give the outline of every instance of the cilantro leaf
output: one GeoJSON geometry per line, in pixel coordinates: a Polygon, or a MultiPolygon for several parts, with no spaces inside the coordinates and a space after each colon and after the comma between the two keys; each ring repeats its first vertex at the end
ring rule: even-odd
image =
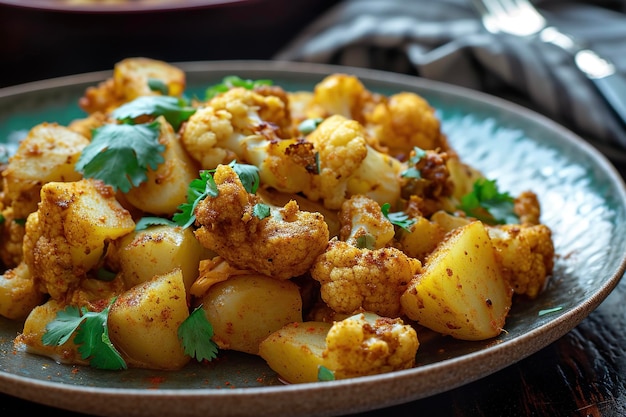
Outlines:
{"type": "Polygon", "coordinates": [[[84,177],[99,179],[112,186],[115,190],[119,189],[123,192],[128,192],[132,186],[137,186],[148,179],[146,172],[148,168],[155,169],[165,160],[161,154],[166,148],[158,141],[161,125],[157,122],[146,124],[131,125],[125,124],[106,124],[94,130],[91,143],[84,148],[75,166],[76,171],[83,173],[84,177]]]}
{"type": "Polygon", "coordinates": [[[333,371],[329,369],[322,365],[319,365],[318,368],[318,376],[317,374],[318,381],[331,381],[335,380],[335,376],[333,371]]]}
{"type": "Polygon", "coordinates": [[[264,219],[270,215],[270,208],[268,205],[261,203],[257,203],[253,208],[253,215],[260,219],[264,219]]]}
{"type": "Polygon", "coordinates": [[[402,177],[418,179],[421,179],[421,172],[415,167],[424,156],[426,156],[426,151],[416,146],[415,146],[411,155],[409,159],[408,163],[410,167],[403,171],[401,174],[402,177]]]}
{"type": "Polygon", "coordinates": [[[258,86],[268,85],[267,86],[274,84],[271,80],[263,79],[257,80],[243,79],[237,76],[233,75],[231,76],[223,77],[222,83],[217,84],[210,87],[206,89],[205,95],[205,99],[208,100],[214,97],[219,94],[227,91],[231,88],[236,87],[242,87],[251,90],[258,86]]]}
{"type": "Polygon", "coordinates": [[[372,234],[366,233],[368,234],[361,235],[357,237],[356,242],[356,247],[362,249],[368,249],[373,250],[375,247],[376,239],[372,234]]]}
{"type": "Polygon", "coordinates": [[[150,216],[148,217],[143,217],[137,221],[135,228],[136,232],[137,231],[145,230],[151,226],[164,225],[173,226],[177,226],[176,223],[168,219],[160,217],[154,217],[150,216]]]}
{"type": "Polygon", "coordinates": [[[259,171],[258,167],[252,165],[235,163],[237,162],[233,161],[229,164],[237,174],[239,178],[247,192],[251,194],[255,194],[260,184],[260,178],[259,171]]]}
{"type": "Polygon", "coordinates": [[[92,367],[109,370],[126,369],[127,365],[117,350],[111,342],[108,335],[108,315],[112,302],[100,312],[90,312],[85,308],[79,309],[74,306],[68,306],[65,310],[57,312],[56,319],[46,325],[46,331],[41,338],[44,345],[61,345],[65,343],[75,334],[74,340],[82,359],[88,360],[92,367]]]}
{"type": "Polygon", "coordinates": [[[171,124],[174,130],[178,130],[183,121],[188,120],[190,116],[196,112],[195,108],[186,105],[182,99],[176,97],[155,95],[156,96],[141,96],[116,108],[112,113],[113,117],[119,120],[131,120],[144,115],[159,116],[164,116],[167,121],[171,124]]]}
{"type": "Polygon", "coordinates": [[[417,221],[409,217],[406,213],[402,212],[395,212],[391,213],[389,212],[391,205],[388,203],[384,203],[381,207],[382,212],[385,217],[393,224],[400,227],[405,230],[410,232],[409,228],[417,221]]]}
{"type": "Polygon", "coordinates": [[[200,177],[191,181],[188,187],[187,196],[187,202],[178,206],[179,211],[173,215],[173,221],[178,225],[184,228],[191,226],[195,220],[195,216],[194,211],[200,201],[210,195],[216,197],[219,192],[216,184],[209,170],[200,171],[200,177]]]}
{"type": "Polygon", "coordinates": [[[169,88],[166,83],[162,80],[157,78],[149,78],[148,81],[148,87],[149,87],[151,91],[155,91],[159,92],[164,95],[169,95],[169,88]]]}
{"type": "Polygon", "coordinates": [[[185,353],[194,358],[199,362],[206,360],[210,361],[217,357],[218,348],[216,344],[212,339],[214,332],[211,324],[207,319],[204,311],[200,305],[193,310],[191,314],[181,324],[178,329],[178,336],[182,343],[185,353]]]}
{"type": "Polygon", "coordinates": [[[514,198],[507,193],[499,191],[495,180],[479,179],[474,182],[472,191],[461,198],[461,202],[458,208],[462,210],[468,215],[489,224],[514,224],[519,222],[519,218],[514,212],[514,198]]]}
{"type": "Polygon", "coordinates": [[[308,134],[312,132],[321,124],[324,119],[322,118],[309,118],[301,122],[298,126],[298,131],[299,131],[304,134],[308,134]]]}

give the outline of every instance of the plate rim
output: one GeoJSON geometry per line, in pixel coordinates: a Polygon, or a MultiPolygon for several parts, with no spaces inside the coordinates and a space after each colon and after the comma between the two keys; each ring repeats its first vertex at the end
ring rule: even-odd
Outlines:
{"type": "MultiPolygon", "coordinates": [[[[371,400],[364,399],[362,404],[352,404],[350,408],[325,409],[324,414],[340,412],[359,412],[398,404],[423,398],[453,389],[484,377],[527,357],[553,342],[574,328],[611,293],[620,281],[626,270],[626,253],[616,271],[605,279],[603,284],[584,301],[558,317],[526,333],[524,339],[517,338],[503,341],[488,348],[453,358],[407,370],[346,380],[277,386],[218,389],[157,389],[90,387],[34,379],[0,371],[0,391],[22,398],[48,405],[86,413],[110,416],[121,415],[147,415],[135,412],[130,414],[128,409],[116,410],[107,409],[104,415],[80,401],[63,401],[59,394],[84,395],[99,397],[103,403],[110,403],[120,397],[130,397],[137,401],[153,401],[158,398],[182,404],[191,401],[221,400],[220,411],[226,411],[223,406],[229,403],[235,406],[245,397],[247,401],[258,395],[277,397],[302,393],[320,399],[337,390],[348,390],[355,395],[367,392],[371,400]],[[430,378],[446,378],[445,372],[452,366],[462,366],[487,356],[491,358],[492,366],[487,370],[472,373],[471,377],[448,379],[450,384],[443,388],[431,388],[417,393],[401,391],[392,398],[381,401],[367,389],[372,384],[391,384],[395,387],[422,374],[428,373],[430,378]],[[522,348],[528,344],[527,339],[535,340],[540,333],[544,335],[540,342],[533,345],[532,352],[522,348]],[[33,391],[44,391],[56,395],[32,396],[33,391]],[[36,389],[26,395],[22,392],[26,387],[36,389]],[[516,359],[514,363],[507,359],[512,351],[516,359]],[[564,321],[571,324],[563,327],[564,321]],[[376,399],[373,406],[371,398],[376,399]]],[[[573,132],[543,115],[513,102],[475,90],[413,76],[371,69],[325,64],[273,61],[228,60],[224,61],[193,61],[172,63],[188,73],[244,70],[277,71],[291,74],[327,74],[331,72],[350,72],[361,78],[412,86],[418,88],[479,101],[488,105],[501,107],[534,123],[539,123],[563,137],[566,141],[579,148],[600,168],[606,173],[620,194],[619,201],[626,202],[626,184],[613,164],[596,148],[573,132]]],[[[43,80],[0,89],[0,99],[47,89],[69,87],[104,79],[112,74],[112,70],[106,70],[43,80]]],[[[319,415],[320,411],[304,405],[298,415],[319,415]]],[[[201,412],[210,415],[210,406],[201,412]]]]}

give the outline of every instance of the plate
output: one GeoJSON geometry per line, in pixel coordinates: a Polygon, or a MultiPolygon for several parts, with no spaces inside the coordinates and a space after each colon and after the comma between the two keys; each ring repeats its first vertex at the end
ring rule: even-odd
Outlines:
{"type": "MultiPolygon", "coordinates": [[[[542,116],[512,103],[473,91],[410,76],[364,69],[309,64],[254,61],[213,61],[176,64],[188,73],[188,94],[201,96],[204,89],[230,74],[252,79],[269,78],[289,91],[310,89],[326,75],[335,72],[347,72],[358,76],[370,90],[386,94],[402,91],[412,91],[423,95],[436,109],[452,145],[467,162],[479,168],[490,178],[497,178],[500,187],[514,194],[530,189],[538,194],[543,211],[542,221],[552,228],[557,254],[554,274],[545,292],[532,302],[518,301],[513,307],[502,335],[492,340],[477,342],[458,341],[428,333],[419,333],[421,343],[415,368],[387,374],[328,382],[284,385],[262,360],[254,356],[229,352],[210,364],[192,364],[180,371],[172,372],[133,369],[113,372],[57,364],[49,359],[13,350],[12,339],[20,330],[22,324],[0,319],[0,391],[29,400],[73,411],[106,416],[257,416],[260,409],[267,415],[311,416],[347,414],[382,408],[426,397],[452,389],[493,373],[524,358],[546,346],[572,329],[603,301],[618,283],[626,268],[623,238],[626,234],[626,188],[619,174],[602,154],[582,139],[542,116]]],[[[56,121],[64,125],[83,115],[76,103],[86,87],[110,76],[111,72],[99,72],[0,89],[0,138],[15,142],[31,127],[43,121],[56,121]]]]}
{"type": "Polygon", "coordinates": [[[246,3],[252,0],[0,0],[0,4],[3,4],[27,9],[52,11],[61,12],[106,13],[150,12],[154,11],[158,12],[180,10],[188,10],[223,6],[233,4],[246,3]]]}

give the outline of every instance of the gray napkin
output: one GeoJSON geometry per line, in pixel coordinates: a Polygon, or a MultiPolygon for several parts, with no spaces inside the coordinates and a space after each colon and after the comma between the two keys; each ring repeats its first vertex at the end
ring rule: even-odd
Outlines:
{"type": "MultiPolygon", "coordinates": [[[[274,59],[337,64],[406,73],[463,86],[500,96],[527,106],[561,123],[593,143],[610,157],[626,161],[626,150],[619,143],[626,143],[626,133],[589,81],[574,67],[572,57],[553,46],[486,32],[469,0],[344,0],[320,17],[277,53],[274,59]]],[[[626,0],[575,2],[546,0],[535,2],[550,23],[573,35],[613,61],[622,74],[626,74],[626,0]]]]}

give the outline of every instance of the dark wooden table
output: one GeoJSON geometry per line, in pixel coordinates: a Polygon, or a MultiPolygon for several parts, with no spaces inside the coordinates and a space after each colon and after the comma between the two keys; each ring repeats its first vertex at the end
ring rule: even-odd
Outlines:
{"type": "MultiPolygon", "coordinates": [[[[394,407],[357,414],[358,417],[439,416],[523,417],[534,416],[565,417],[626,417],[626,281],[624,279],[602,304],[575,328],[557,341],[523,360],[480,380],[438,395],[394,407]]],[[[201,42],[198,37],[199,14],[187,14],[188,43],[181,43],[185,37],[172,31],[170,35],[155,39],[161,43],[161,49],[152,44],[139,47],[137,35],[133,38],[102,32],[106,18],[94,17],[80,18],[6,9],[0,10],[0,35],[6,42],[1,42],[5,49],[0,51],[4,74],[1,86],[62,75],[109,68],[111,62],[132,55],[153,52],[156,57],[172,61],[219,59],[267,58],[284,42],[332,1],[326,1],[324,5],[308,11],[301,5],[302,11],[310,14],[294,19],[281,21],[279,16],[273,16],[273,25],[285,24],[271,36],[259,32],[255,42],[224,25],[224,19],[230,16],[240,16],[245,10],[215,12],[205,17],[231,36],[230,40],[223,37],[212,42],[201,42]],[[69,51],[59,47],[59,43],[68,38],[67,48],[74,48],[71,40],[91,25],[95,30],[85,39],[91,45],[69,51]],[[36,34],[46,37],[45,29],[56,19],[59,26],[57,31],[47,33],[47,42],[37,44],[31,27],[23,26],[25,19],[30,19],[38,24],[36,34]],[[163,51],[178,44],[183,45],[176,54],[167,55],[163,51]]],[[[60,410],[0,393],[0,416],[58,414],[67,417],[77,417],[86,415],[60,410]]],[[[143,32],[144,40],[155,41],[150,36],[151,26],[137,18],[120,17],[118,28],[135,27],[137,33],[143,32]]],[[[626,175],[626,162],[616,162],[616,166],[626,175]]],[[[165,17],[160,16],[154,22],[165,24],[165,17]]],[[[304,2],[311,8],[311,2],[304,2]]]]}

